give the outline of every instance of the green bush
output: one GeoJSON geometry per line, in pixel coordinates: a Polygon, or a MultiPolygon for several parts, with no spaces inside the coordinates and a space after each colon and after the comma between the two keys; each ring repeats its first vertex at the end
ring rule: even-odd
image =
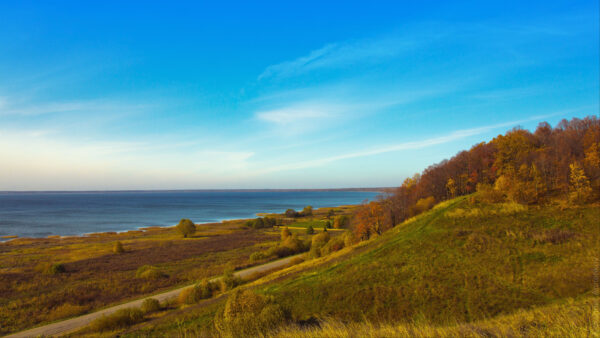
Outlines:
{"type": "Polygon", "coordinates": [[[157,279],[162,278],[167,276],[157,268],[153,266],[148,265],[144,265],[137,269],[136,273],[136,277],[138,278],[149,279],[157,279]]]}
{"type": "Polygon", "coordinates": [[[314,228],[313,229],[312,225],[309,225],[306,230],[306,234],[307,234],[311,235],[315,233],[314,228]]]}
{"type": "Polygon", "coordinates": [[[196,230],[196,226],[195,225],[191,220],[187,219],[181,219],[179,223],[176,227],[177,229],[183,236],[185,238],[194,234],[196,230]]]}
{"type": "Polygon", "coordinates": [[[273,298],[257,294],[250,290],[236,290],[228,299],[224,309],[217,313],[214,319],[214,326],[221,335],[227,337],[241,337],[256,336],[289,322],[290,318],[289,312],[276,303],[273,298]]]}
{"type": "Polygon", "coordinates": [[[250,255],[249,260],[252,262],[257,262],[265,259],[269,257],[265,255],[265,252],[255,252],[250,255]]]}
{"type": "Polygon", "coordinates": [[[96,332],[119,329],[120,328],[124,328],[143,321],[144,315],[141,309],[135,308],[127,308],[118,310],[112,314],[108,315],[104,315],[90,323],[91,330],[96,332]]]}
{"type": "Polygon", "coordinates": [[[220,280],[221,291],[224,292],[228,290],[230,290],[241,284],[242,284],[242,279],[234,275],[234,271],[233,268],[228,267],[230,268],[226,268],[220,280]]]}
{"type": "Polygon", "coordinates": [[[179,295],[178,299],[180,303],[185,304],[193,304],[197,303],[201,300],[210,298],[218,292],[221,286],[217,284],[206,279],[198,284],[193,287],[188,288],[183,290],[179,295]]]}
{"type": "Polygon", "coordinates": [[[144,300],[141,306],[141,309],[144,314],[155,312],[160,310],[161,308],[160,302],[156,299],[152,298],[149,298],[144,300]]]}

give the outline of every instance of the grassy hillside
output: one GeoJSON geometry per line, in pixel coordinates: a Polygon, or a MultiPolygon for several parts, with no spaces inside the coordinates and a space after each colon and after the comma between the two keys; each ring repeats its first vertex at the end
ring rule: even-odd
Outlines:
{"type": "MultiPolygon", "coordinates": [[[[428,212],[409,220],[380,236],[320,259],[309,261],[266,277],[251,285],[255,292],[266,296],[262,302],[272,309],[274,303],[284,310],[289,321],[283,326],[279,320],[275,321],[276,330],[262,334],[290,336],[345,336],[351,334],[378,336],[403,335],[407,332],[417,335],[451,335],[485,336],[489,333],[503,335],[550,334],[598,332],[598,296],[593,289],[598,268],[600,210],[598,204],[561,210],[557,206],[530,207],[514,204],[489,204],[477,202],[473,195],[444,202],[428,212]]],[[[224,298],[206,307],[202,305],[149,322],[128,332],[132,336],[165,334],[172,335],[215,335],[212,317],[226,306],[224,298]]],[[[243,299],[239,306],[251,306],[243,299]]]]}
{"type": "Polygon", "coordinates": [[[600,215],[598,205],[562,210],[552,207],[526,207],[513,204],[488,204],[473,202],[473,198],[461,197],[441,204],[425,214],[404,223],[371,242],[372,249],[330,267],[319,269],[292,279],[266,287],[261,291],[274,297],[279,304],[290,309],[294,320],[305,320],[328,317],[346,321],[447,323],[468,322],[513,312],[518,309],[548,304],[570,298],[590,295],[594,284],[594,266],[598,251],[600,215]]]}

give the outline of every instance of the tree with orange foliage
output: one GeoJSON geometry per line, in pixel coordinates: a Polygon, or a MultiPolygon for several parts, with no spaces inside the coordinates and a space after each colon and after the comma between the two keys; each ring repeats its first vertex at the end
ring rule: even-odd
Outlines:
{"type": "Polygon", "coordinates": [[[384,217],[382,203],[373,201],[361,207],[357,213],[355,219],[356,220],[355,233],[358,238],[367,239],[374,234],[381,234],[384,230],[384,217]]]}

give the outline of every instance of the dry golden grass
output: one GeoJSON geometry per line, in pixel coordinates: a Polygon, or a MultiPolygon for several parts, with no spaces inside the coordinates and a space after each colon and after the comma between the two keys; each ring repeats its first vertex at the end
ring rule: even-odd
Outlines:
{"type": "Polygon", "coordinates": [[[289,326],[264,335],[268,337],[295,338],[327,338],[360,337],[378,338],[391,337],[533,337],[600,337],[600,317],[599,298],[595,297],[577,301],[569,300],[564,304],[558,304],[527,310],[520,310],[513,314],[500,316],[496,318],[468,323],[458,323],[454,325],[442,326],[415,323],[394,325],[387,324],[381,325],[363,322],[346,324],[333,320],[325,320],[318,325],[309,327],[289,326]]]}

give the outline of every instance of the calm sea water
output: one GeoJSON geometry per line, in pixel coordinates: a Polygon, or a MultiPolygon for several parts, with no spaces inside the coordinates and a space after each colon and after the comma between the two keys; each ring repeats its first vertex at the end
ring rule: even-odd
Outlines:
{"type": "Polygon", "coordinates": [[[208,191],[168,192],[124,192],[30,193],[0,193],[0,236],[43,237],[50,235],[80,235],[84,233],[131,230],[148,226],[168,226],[176,224],[181,218],[189,218],[197,223],[216,222],[227,219],[250,218],[261,212],[284,212],[287,208],[300,209],[307,205],[311,205],[315,208],[352,204],[357,204],[366,199],[372,200],[379,193],[371,192],[343,191],[270,191],[266,192],[234,191],[208,191]]]}

